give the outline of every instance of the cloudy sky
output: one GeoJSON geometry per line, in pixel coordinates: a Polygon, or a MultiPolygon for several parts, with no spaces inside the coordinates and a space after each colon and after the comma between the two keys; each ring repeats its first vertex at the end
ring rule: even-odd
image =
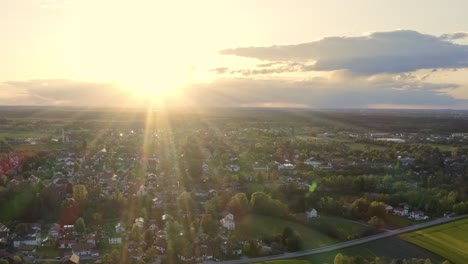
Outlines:
{"type": "Polygon", "coordinates": [[[367,0],[345,1],[273,1],[238,1],[78,0],[0,0],[0,105],[140,106],[165,103],[172,105],[337,108],[417,108],[468,109],[468,21],[466,17],[468,2],[463,0],[427,1],[367,0]]]}

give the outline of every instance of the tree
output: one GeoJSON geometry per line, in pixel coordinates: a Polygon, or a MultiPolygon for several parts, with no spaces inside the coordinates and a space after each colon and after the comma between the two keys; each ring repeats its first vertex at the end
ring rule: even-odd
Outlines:
{"type": "Polygon", "coordinates": [[[201,220],[201,226],[204,232],[209,235],[212,236],[216,234],[217,228],[217,222],[213,219],[210,217],[203,217],[201,220]]]}
{"type": "Polygon", "coordinates": [[[16,255],[13,257],[14,264],[15,263],[21,263],[22,261],[21,257],[16,255]]]}
{"type": "Polygon", "coordinates": [[[151,248],[149,248],[146,252],[146,257],[148,261],[154,261],[157,255],[157,251],[155,249],[151,248]]]}
{"type": "Polygon", "coordinates": [[[140,229],[135,223],[132,227],[131,234],[130,236],[131,240],[138,241],[140,240],[140,229]]]}
{"type": "Polygon", "coordinates": [[[73,188],[73,197],[75,201],[81,204],[87,201],[88,193],[87,189],[85,185],[80,184],[78,185],[74,185],[73,188]]]}
{"type": "Polygon", "coordinates": [[[245,215],[248,211],[249,209],[249,203],[247,197],[245,193],[237,193],[237,194],[233,196],[227,206],[229,211],[235,215],[237,217],[245,215]]]}
{"type": "Polygon", "coordinates": [[[182,192],[177,198],[177,204],[180,211],[186,212],[190,214],[190,216],[193,216],[196,209],[196,203],[189,193],[187,192],[182,192]]]}
{"type": "Polygon", "coordinates": [[[376,228],[379,228],[383,226],[384,224],[384,223],[379,217],[375,216],[373,216],[368,222],[368,224],[376,228]]]}
{"type": "Polygon", "coordinates": [[[26,224],[25,223],[22,223],[18,224],[15,228],[15,233],[19,236],[23,236],[27,234],[28,228],[26,224]]]}
{"type": "Polygon", "coordinates": [[[205,212],[208,213],[213,214],[217,214],[223,210],[223,205],[220,197],[218,196],[216,196],[207,201],[204,207],[205,207],[205,212]]]}
{"type": "Polygon", "coordinates": [[[386,217],[386,212],[385,207],[386,207],[385,203],[381,202],[373,201],[369,206],[368,211],[368,215],[369,217],[376,216],[380,218],[381,219],[385,219],[386,217]]]}
{"type": "Polygon", "coordinates": [[[145,230],[143,237],[145,242],[146,242],[148,246],[151,246],[153,243],[153,231],[150,229],[146,229],[148,230],[145,230]]]}
{"type": "Polygon", "coordinates": [[[85,222],[83,218],[81,217],[80,217],[76,220],[75,225],[75,230],[80,233],[84,233],[86,228],[85,222]]]}

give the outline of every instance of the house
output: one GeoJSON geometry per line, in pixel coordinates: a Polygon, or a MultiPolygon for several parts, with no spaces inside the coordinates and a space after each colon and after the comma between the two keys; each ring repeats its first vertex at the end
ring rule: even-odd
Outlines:
{"type": "Polygon", "coordinates": [[[411,218],[417,220],[423,220],[428,219],[428,216],[426,216],[425,217],[424,212],[417,210],[416,211],[412,211],[410,214],[409,218],[411,218]]]}
{"type": "Polygon", "coordinates": [[[149,223],[149,229],[151,229],[153,231],[157,231],[158,229],[158,228],[157,224],[155,220],[150,220],[149,223]]]}
{"type": "Polygon", "coordinates": [[[5,237],[7,237],[9,235],[10,229],[4,225],[5,224],[0,223],[0,238],[5,237]]]}
{"type": "Polygon", "coordinates": [[[278,170],[293,170],[295,169],[295,165],[290,163],[286,163],[282,164],[279,164],[278,166],[278,170]]]}
{"type": "Polygon", "coordinates": [[[142,196],[146,196],[147,194],[146,187],[143,185],[142,184],[136,193],[136,195],[140,197],[142,196]]]}
{"type": "Polygon", "coordinates": [[[240,170],[240,166],[236,165],[229,165],[227,166],[226,166],[225,170],[227,170],[231,172],[239,172],[240,170]]]}
{"type": "Polygon", "coordinates": [[[306,213],[306,217],[307,219],[316,218],[318,217],[318,214],[316,209],[313,208],[309,211],[304,212],[306,213]]]}
{"type": "Polygon", "coordinates": [[[94,234],[89,234],[83,238],[85,239],[87,244],[91,244],[95,246],[96,246],[96,235],[94,234]]]}
{"type": "Polygon", "coordinates": [[[79,264],[80,257],[77,255],[72,255],[66,258],[61,262],[64,264],[79,264]]]}
{"type": "Polygon", "coordinates": [[[213,197],[217,196],[217,191],[215,189],[211,189],[207,192],[209,193],[209,197],[213,197]]]}
{"type": "Polygon", "coordinates": [[[235,228],[234,215],[231,213],[227,213],[220,221],[222,227],[227,229],[228,230],[234,230],[235,228]]]}
{"type": "Polygon", "coordinates": [[[157,197],[156,197],[152,199],[152,208],[162,208],[164,205],[162,199],[161,199],[157,197]]]}
{"type": "Polygon", "coordinates": [[[59,248],[62,249],[68,248],[72,248],[73,247],[71,246],[76,244],[76,241],[74,240],[59,240],[58,245],[59,248]]]}
{"type": "Polygon", "coordinates": [[[91,256],[93,252],[94,245],[85,243],[86,244],[76,244],[72,245],[72,252],[74,255],[81,256],[91,256]]]}
{"type": "Polygon", "coordinates": [[[407,157],[398,156],[397,158],[400,162],[402,166],[409,166],[414,164],[415,162],[415,158],[407,157]]]}
{"type": "Polygon", "coordinates": [[[269,171],[269,166],[267,165],[263,165],[257,162],[256,161],[253,165],[253,170],[256,171],[269,171]]]}
{"type": "Polygon", "coordinates": [[[394,208],[390,205],[386,205],[385,208],[386,211],[388,212],[392,212],[394,208]]]}
{"type": "Polygon", "coordinates": [[[60,234],[62,230],[62,229],[60,225],[56,223],[54,223],[51,228],[50,228],[48,233],[50,237],[55,239],[59,238],[60,234]]]}
{"type": "Polygon", "coordinates": [[[322,162],[317,161],[312,157],[304,161],[304,164],[315,167],[317,167],[323,164],[322,163],[322,162]]]}
{"type": "Polygon", "coordinates": [[[108,239],[108,243],[112,245],[119,244],[123,243],[122,242],[122,238],[120,237],[109,237],[108,239]]]}
{"type": "Polygon", "coordinates": [[[205,162],[203,162],[202,167],[203,172],[209,172],[209,167],[207,163],[205,162]]]}
{"type": "Polygon", "coordinates": [[[21,244],[20,244],[18,248],[18,252],[19,251],[26,255],[30,255],[31,253],[36,252],[35,247],[31,245],[21,244]]]}
{"type": "Polygon", "coordinates": [[[23,237],[16,237],[13,241],[13,247],[18,248],[21,244],[35,246],[41,245],[42,240],[41,238],[41,234],[39,233],[35,234],[29,234],[23,237]]]}
{"type": "Polygon", "coordinates": [[[121,223],[120,222],[115,225],[115,229],[117,233],[124,233],[126,231],[126,227],[121,223]]]}
{"type": "Polygon", "coordinates": [[[137,218],[135,220],[135,225],[139,227],[141,230],[144,226],[145,220],[141,217],[137,218]]]}
{"type": "Polygon", "coordinates": [[[398,207],[393,209],[393,213],[394,215],[403,216],[407,216],[408,214],[408,210],[409,209],[405,208],[398,207]]]}

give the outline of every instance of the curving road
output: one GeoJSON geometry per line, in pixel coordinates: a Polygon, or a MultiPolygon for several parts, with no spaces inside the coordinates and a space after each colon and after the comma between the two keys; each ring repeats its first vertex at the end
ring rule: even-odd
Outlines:
{"type": "MultiPolygon", "coordinates": [[[[462,219],[468,217],[468,215],[464,215],[451,218],[441,218],[431,221],[402,228],[389,231],[379,234],[357,239],[336,244],[319,248],[296,252],[290,253],[285,253],[280,255],[276,255],[254,258],[246,258],[237,260],[233,260],[217,262],[215,263],[235,264],[239,263],[243,263],[260,262],[274,260],[285,259],[298,257],[322,253],[340,249],[361,244],[380,239],[393,236],[398,235],[402,233],[408,232],[441,224],[448,222],[462,219]]],[[[216,262],[204,262],[207,263],[214,263],[216,262]]]]}

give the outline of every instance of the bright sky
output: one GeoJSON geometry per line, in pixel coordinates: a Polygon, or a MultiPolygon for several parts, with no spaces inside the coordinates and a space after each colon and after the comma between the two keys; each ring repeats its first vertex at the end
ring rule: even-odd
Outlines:
{"type": "MultiPolygon", "coordinates": [[[[108,83],[131,90],[140,95],[153,96],[172,92],[180,87],[240,77],[220,75],[211,70],[217,68],[242,69],[263,62],[254,56],[244,58],[234,55],[221,55],[218,51],[243,47],[266,47],[276,45],[290,45],[316,41],[329,36],[339,36],[356,37],[373,32],[386,32],[405,29],[434,36],[468,31],[466,15],[468,1],[382,1],[378,0],[336,1],[249,1],[219,1],[91,0],[0,0],[0,32],[2,47],[0,51],[0,82],[24,82],[30,80],[46,80],[59,79],[90,83],[108,83]]],[[[468,99],[467,76],[459,73],[432,77],[432,83],[454,82],[464,87],[450,90],[450,95],[456,98],[468,99]]],[[[274,80],[280,78],[278,74],[261,75],[262,79],[274,80]]],[[[324,76],[325,72],[310,72],[310,76],[324,76]]],[[[285,74],[280,79],[299,77],[285,74]]],[[[466,38],[456,41],[462,44],[468,43],[466,38]]]]}

